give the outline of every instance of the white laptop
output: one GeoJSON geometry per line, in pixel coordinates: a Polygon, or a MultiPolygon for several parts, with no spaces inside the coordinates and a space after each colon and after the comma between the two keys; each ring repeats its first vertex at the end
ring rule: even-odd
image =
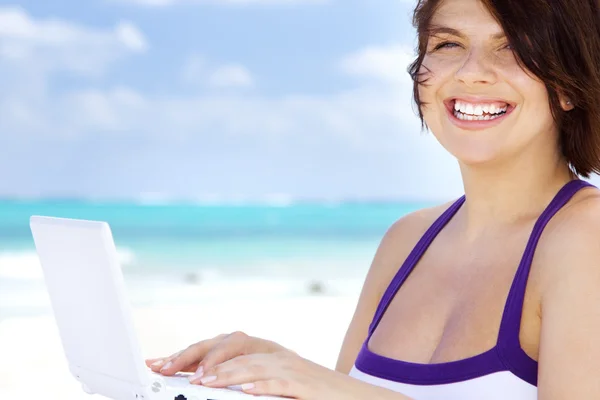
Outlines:
{"type": "Polygon", "coordinates": [[[99,394],[112,399],[121,400],[220,400],[282,399],[268,396],[255,396],[241,392],[238,387],[215,389],[190,384],[185,373],[169,377],[152,372],[145,364],[135,331],[125,285],[110,227],[106,222],[79,220],[38,216],[31,216],[30,225],[65,355],[72,375],[81,383],[84,391],[90,394],[99,394]]]}

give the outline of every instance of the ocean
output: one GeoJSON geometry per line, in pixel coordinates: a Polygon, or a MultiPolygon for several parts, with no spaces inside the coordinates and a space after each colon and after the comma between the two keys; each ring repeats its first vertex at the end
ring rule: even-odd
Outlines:
{"type": "Polygon", "coordinates": [[[205,297],[217,296],[243,299],[248,296],[292,296],[313,293],[317,295],[357,294],[380,240],[390,225],[405,214],[428,205],[423,203],[303,203],[258,204],[140,204],[113,202],[53,201],[20,201],[0,200],[0,319],[10,316],[48,313],[49,307],[42,275],[29,228],[29,216],[39,215],[107,221],[111,227],[129,294],[134,305],[148,305],[190,302],[205,297]]]}

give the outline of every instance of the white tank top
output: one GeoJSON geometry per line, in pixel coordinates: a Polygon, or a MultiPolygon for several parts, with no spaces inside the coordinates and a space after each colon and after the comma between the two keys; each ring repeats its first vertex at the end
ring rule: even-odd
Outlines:
{"type": "Polygon", "coordinates": [[[456,382],[425,385],[421,384],[408,384],[385,379],[367,374],[354,367],[350,373],[350,376],[368,383],[401,393],[415,400],[537,400],[537,387],[522,380],[508,371],[498,372],[471,379],[456,382]]]}

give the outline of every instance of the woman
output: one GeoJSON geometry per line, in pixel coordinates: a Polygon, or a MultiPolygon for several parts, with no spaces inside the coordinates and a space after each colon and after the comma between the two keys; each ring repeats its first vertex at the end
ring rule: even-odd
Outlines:
{"type": "Polygon", "coordinates": [[[314,364],[274,343],[237,333],[200,342],[169,358],[147,361],[152,369],[169,376],[178,371],[197,371],[191,381],[216,388],[240,383],[248,393],[278,395],[301,399],[479,400],[502,399],[521,400],[600,399],[600,191],[579,179],[600,172],[600,8],[598,0],[420,0],[413,17],[419,36],[419,56],[410,69],[415,85],[414,95],[423,122],[459,162],[466,195],[454,202],[404,216],[389,229],[379,246],[343,344],[335,372],[314,364]]]}

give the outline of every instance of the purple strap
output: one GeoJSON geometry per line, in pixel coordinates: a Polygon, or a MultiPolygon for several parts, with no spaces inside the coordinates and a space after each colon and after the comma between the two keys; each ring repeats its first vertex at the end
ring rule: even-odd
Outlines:
{"type": "Polygon", "coordinates": [[[429,228],[421,238],[413,249],[392,280],[381,299],[369,329],[369,338],[373,333],[391,302],[399,289],[425,252],[435,238],[460,208],[465,201],[465,196],[463,195],[450,206],[429,228]]]}
{"type": "Polygon", "coordinates": [[[498,340],[498,344],[503,347],[520,347],[519,336],[525,293],[529,274],[536,247],[545,227],[555,214],[581,189],[592,185],[585,181],[577,179],[565,184],[538,218],[534,226],[513,281],[507,299],[502,318],[498,340]]]}

